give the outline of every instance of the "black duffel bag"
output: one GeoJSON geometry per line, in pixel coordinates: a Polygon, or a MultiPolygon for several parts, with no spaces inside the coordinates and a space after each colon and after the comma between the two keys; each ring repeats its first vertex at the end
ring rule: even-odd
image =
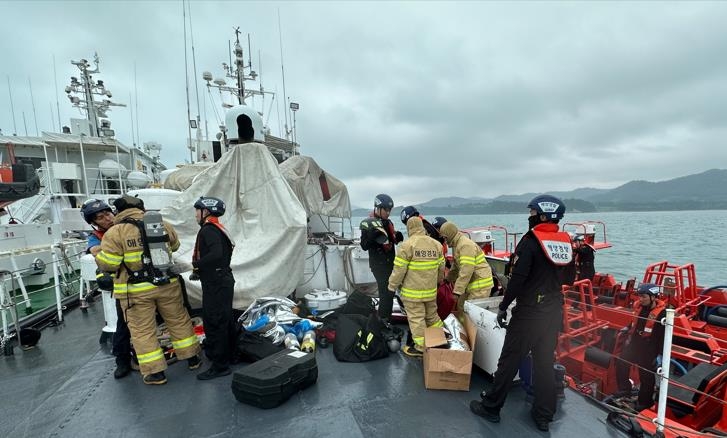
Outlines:
{"type": "Polygon", "coordinates": [[[388,357],[389,351],[383,332],[384,325],[376,314],[372,313],[368,317],[360,315],[340,314],[337,322],[336,335],[333,347],[333,353],[337,360],[344,362],[363,362],[388,357]]]}
{"type": "Polygon", "coordinates": [[[354,290],[348,298],[341,311],[341,313],[351,315],[353,314],[367,316],[371,315],[375,310],[372,298],[357,290],[354,290]]]}
{"type": "Polygon", "coordinates": [[[285,344],[281,342],[279,345],[275,345],[270,339],[255,332],[249,332],[241,329],[237,341],[237,357],[239,361],[248,362],[255,362],[285,349],[285,344]]]}

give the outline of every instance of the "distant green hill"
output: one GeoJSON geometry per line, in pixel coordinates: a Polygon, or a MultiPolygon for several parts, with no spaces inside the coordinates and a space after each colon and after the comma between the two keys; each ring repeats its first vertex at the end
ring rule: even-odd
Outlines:
{"type": "MultiPolygon", "coordinates": [[[[662,211],[687,210],[727,209],[727,169],[712,169],[699,174],[689,175],[661,182],[632,181],[612,189],[579,188],[571,191],[548,192],[563,199],[571,212],[616,211],[662,211]]],[[[523,204],[534,197],[535,192],[517,195],[503,195],[492,199],[451,197],[437,198],[417,206],[422,213],[428,216],[443,215],[522,213],[523,204]]],[[[370,210],[354,209],[353,216],[366,216],[370,210]]],[[[398,217],[401,206],[394,209],[394,214],[398,217]]]]}

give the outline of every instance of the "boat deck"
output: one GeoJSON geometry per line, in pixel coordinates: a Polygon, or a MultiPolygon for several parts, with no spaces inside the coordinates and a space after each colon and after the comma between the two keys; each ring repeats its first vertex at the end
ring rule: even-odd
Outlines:
{"type": "Polygon", "coordinates": [[[55,437],[102,436],[106,437],[227,436],[265,437],[421,437],[532,436],[571,437],[587,433],[594,437],[625,436],[605,423],[606,412],[569,389],[549,433],[538,432],[530,418],[524,390],[514,387],[502,412],[502,423],[492,424],[470,413],[468,403],[490,384],[486,374],[475,367],[470,392],[426,390],[423,385],[422,362],[399,353],[382,360],[359,364],[337,363],[331,348],[316,350],[320,378],[315,385],[297,394],[277,409],[263,410],[237,402],[230,389],[232,375],[210,381],[197,381],[184,362],[171,365],[167,371],[168,384],[151,387],[144,385],[138,373],[117,381],[113,377],[115,363],[108,346],[98,344],[104,315],[99,299],[84,313],[76,309],[65,314],[65,324],[44,329],[38,347],[27,351],[16,348],[14,356],[0,357],[0,385],[3,401],[0,405],[0,436],[11,438],[48,436],[55,437]]]}

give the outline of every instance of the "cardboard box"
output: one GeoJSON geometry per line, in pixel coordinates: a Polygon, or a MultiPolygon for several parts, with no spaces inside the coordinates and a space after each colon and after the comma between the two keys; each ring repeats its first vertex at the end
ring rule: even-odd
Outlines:
{"type": "MultiPolygon", "coordinates": [[[[424,383],[427,389],[437,389],[469,391],[473,360],[473,351],[460,351],[446,349],[447,341],[442,327],[431,327],[425,329],[425,350],[423,358],[424,383]]],[[[471,348],[476,345],[477,330],[469,317],[465,315],[465,321],[463,325],[471,348]]]]}

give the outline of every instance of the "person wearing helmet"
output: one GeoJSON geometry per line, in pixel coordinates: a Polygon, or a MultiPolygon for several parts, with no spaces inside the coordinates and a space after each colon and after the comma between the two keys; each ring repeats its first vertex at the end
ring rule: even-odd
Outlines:
{"type": "Polygon", "coordinates": [[[447,222],[447,219],[443,217],[439,216],[436,216],[432,225],[438,230],[440,230],[442,225],[447,222]]]}
{"type": "MultiPolygon", "coordinates": [[[[101,244],[104,234],[114,225],[114,216],[111,206],[102,200],[92,198],[83,203],[80,212],[85,221],[92,226],[93,230],[88,239],[86,252],[95,256],[101,251],[101,244]]],[[[118,300],[114,300],[117,314],[117,324],[112,340],[112,353],[115,357],[116,367],[114,371],[114,378],[119,379],[129,375],[132,369],[132,361],[136,361],[131,346],[130,332],[124,319],[122,310],[118,300]]],[[[97,283],[102,290],[113,290],[113,276],[106,274],[97,275],[97,283]]]]}
{"type": "MultiPolygon", "coordinates": [[[[113,225],[102,238],[101,250],[95,258],[100,271],[115,273],[114,284],[114,297],[121,302],[124,317],[128,325],[144,383],[148,385],[161,385],[167,382],[165,371],[167,364],[157,336],[156,312],[160,314],[166,323],[177,358],[187,360],[190,371],[202,365],[199,356],[200,346],[188,313],[183,304],[181,287],[177,277],[171,275],[159,276],[149,270],[149,242],[142,233],[144,229],[144,202],[140,199],[126,194],[113,202],[117,212],[113,225]]],[[[168,251],[176,251],[180,245],[176,232],[170,224],[163,222],[163,227],[168,238],[168,251]]]]}
{"type": "Polygon", "coordinates": [[[394,205],[393,199],[388,194],[379,194],[375,198],[373,211],[368,218],[363,220],[360,225],[361,235],[360,247],[369,252],[369,266],[376,280],[379,298],[378,313],[380,318],[387,322],[391,316],[393,305],[394,294],[388,290],[388,281],[393,269],[395,253],[395,245],[404,240],[401,232],[395,230],[393,223],[389,218],[394,205]]]}
{"type": "Polygon", "coordinates": [[[93,230],[88,239],[86,252],[95,256],[100,250],[101,241],[105,232],[113,226],[114,216],[112,209],[107,203],[99,199],[89,199],[83,203],[80,212],[81,215],[88,224],[92,226],[93,230]]]}
{"type": "MultiPolygon", "coordinates": [[[[426,234],[430,237],[444,244],[444,238],[439,234],[439,229],[425,219],[414,206],[408,206],[403,208],[400,214],[401,219],[403,224],[406,225],[409,218],[414,217],[419,217],[422,221],[426,234]]],[[[444,248],[444,252],[446,255],[446,245],[444,248]]]]}
{"type": "Polygon", "coordinates": [[[663,348],[664,328],[660,321],[666,314],[666,302],[658,298],[660,293],[660,286],[652,283],[643,283],[637,289],[638,300],[635,304],[632,323],[623,330],[628,332],[628,337],[619,359],[616,364],[616,375],[620,395],[631,395],[632,385],[629,379],[630,371],[633,364],[638,366],[640,384],[637,402],[635,408],[639,412],[652,406],[655,386],[655,368],[657,356],[661,353],[663,348]]]}
{"type": "Polygon", "coordinates": [[[584,237],[582,234],[578,234],[573,238],[576,273],[576,280],[588,279],[592,281],[595,275],[595,268],[594,264],[595,256],[595,250],[591,245],[586,242],[584,237]]]}
{"type": "Polygon", "coordinates": [[[234,340],[234,325],[232,307],[235,280],[230,267],[232,253],[234,246],[233,240],[219,220],[226,210],[225,203],[220,199],[212,197],[200,197],[194,204],[196,221],[201,226],[196,239],[193,255],[193,276],[198,277],[201,282],[203,297],[203,319],[206,337],[204,343],[205,355],[213,362],[207,370],[197,375],[198,380],[207,380],[231,374],[230,365],[232,357],[232,348],[234,340]]]}
{"type": "Polygon", "coordinates": [[[573,279],[567,267],[573,262],[572,246],[569,234],[559,230],[558,222],[563,218],[566,208],[562,200],[550,195],[538,195],[527,204],[530,214],[528,219],[529,231],[523,235],[515,250],[509,281],[497,317],[498,324],[507,330],[491,390],[481,392],[481,399],[470,402],[471,411],[491,422],[500,422],[500,410],[504,404],[513,379],[517,373],[520,363],[531,352],[533,356],[535,395],[531,415],[537,428],[542,431],[547,431],[556,411],[557,394],[555,384],[554,357],[559,329],[562,323],[563,295],[561,291],[562,284],[571,284],[573,279]],[[508,306],[517,299],[510,323],[506,324],[508,306]],[[566,278],[569,272],[572,278],[566,278]]]}
{"type": "Polygon", "coordinates": [[[405,354],[414,357],[422,357],[424,350],[424,332],[426,327],[443,327],[442,321],[437,313],[437,286],[444,276],[444,260],[441,244],[427,235],[421,217],[413,216],[408,218],[407,225],[408,238],[402,243],[394,261],[393,271],[388,281],[388,289],[392,294],[399,288],[401,292],[401,297],[405,305],[413,345],[406,345],[403,350],[405,354]]]}
{"type": "Polygon", "coordinates": [[[446,278],[453,286],[453,292],[457,297],[457,309],[464,311],[464,301],[489,297],[494,284],[491,268],[482,250],[475,242],[459,231],[456,225],[451,221],[443,224],[440,229],[441,234],[448,245],[452,247],[453,253],[452,264],[446,278]]]}

